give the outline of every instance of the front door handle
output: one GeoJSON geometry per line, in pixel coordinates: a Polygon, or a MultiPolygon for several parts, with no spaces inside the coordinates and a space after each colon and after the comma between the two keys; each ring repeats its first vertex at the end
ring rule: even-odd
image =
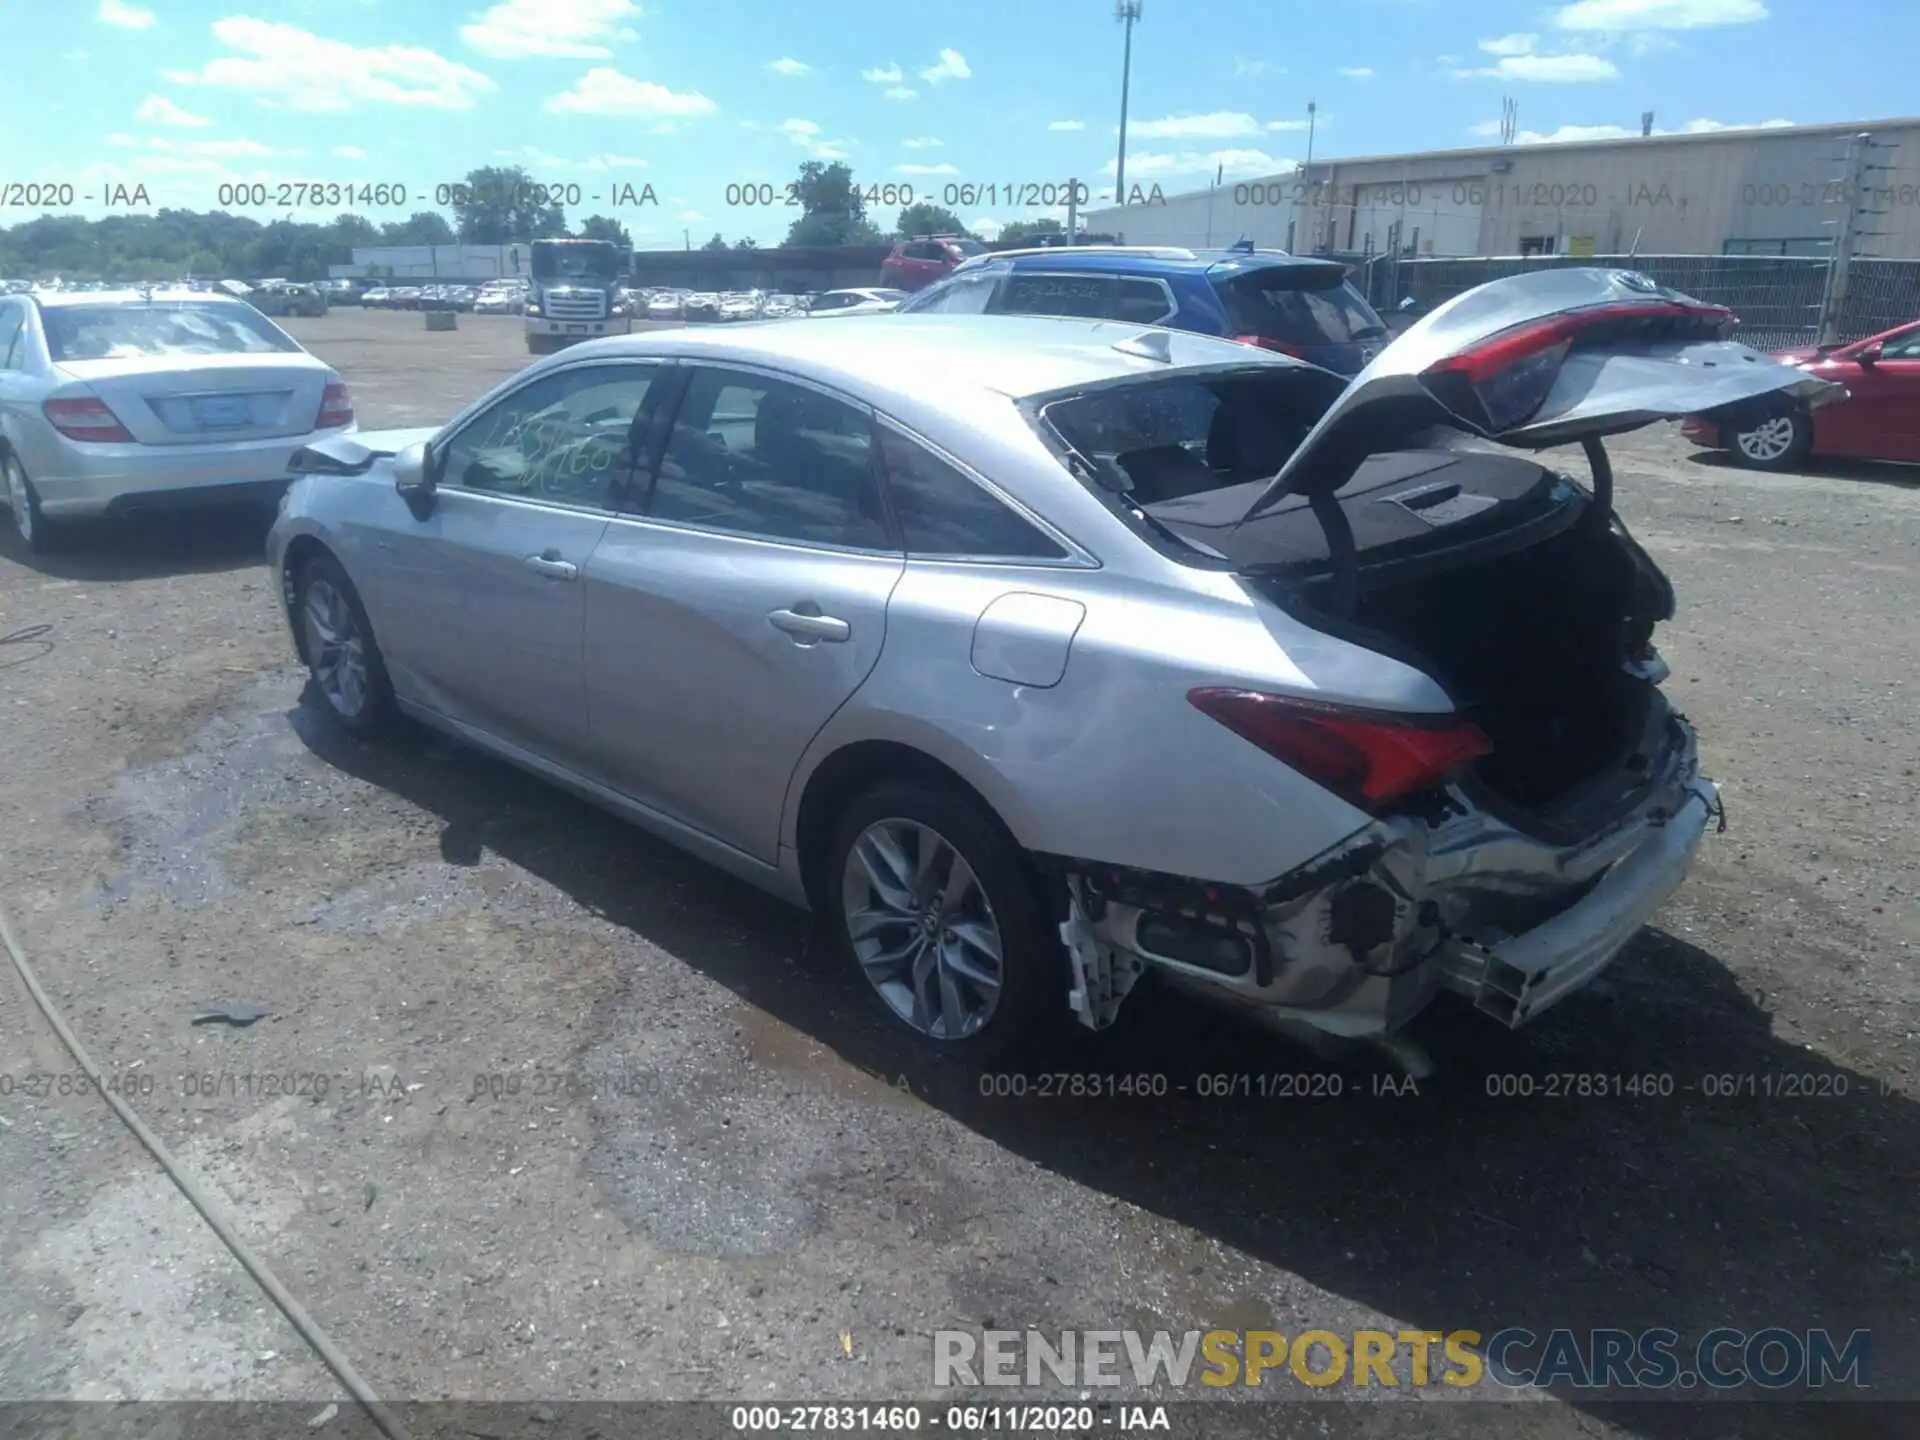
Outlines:
{"type": "Polygon", "coordinates": [[[818,607],[804,602],[800,609],[777,609],[769,613],[768,619],[775,628],[787,633],[803,644],[818,642],[842,643],[851,638],[851,626],[844,620],[819,613],[818,607]]]}
{"type": "Polygon", "coordinates": [[[576,580],[579,574],[578,565],[560,558],[556,550],[550,549],[540,554],[525,557],[524,563],[530,569],[551,579],[567,581],[576,580]]]}

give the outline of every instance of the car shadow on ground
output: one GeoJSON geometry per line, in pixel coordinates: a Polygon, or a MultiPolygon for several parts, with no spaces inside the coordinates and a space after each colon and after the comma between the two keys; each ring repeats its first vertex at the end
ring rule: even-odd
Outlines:
{"type": "Polygon", "coordinates": [[[134,517],[65,522],[46,553],[28,553],[9,525],[0,525],[0,556],[50,577],[91,582],[125,581],[194,573],[214,573],[265,565],[267,535],[275,512],[260,506],[221,507],[160,512],[134,517]]]}
{"type": "Polygon", "coordinates": [[[1705,468],[1744,472],[1762,477],[1772,474],[1840,479],[1866,484],[1879,484],[1907,490],[1920,489],[1920,466],[1905,463],[1817,457],[1805,461],[1797,471],[1771,472],[1743,466],[1723,450],[1699,450],[1686,456],[1688,462],[1705,468]]]}
{"type": "MultiPolygon", "coordinates": [[[[1434,1330],[1673,1328],[1690,1342],[1712,1327],[1871,1330],[1874,1392],[1914,1399],[1915,1314],[1914,1197],[1920,1190],[1920,1110],[1904,1096],[1774,1034],[1771,1017],[1708,948],[1650,929],[1602,980],[1601,994],[1575,997],[1522,1033],[1453,1007],[1430,1012],[1418,1032],[1443,1069],[1417,1096],[1376,1061],[1334,1064],[1172,994],[1134,995],[1115,1028],[1096,1036],[1064,1026],[992,1070],[1013,1083],[925,1051],[891,1024],[808,918],[537,779],[418,731],[377,746],[346,738],[318,712],[310,690],[292,722],[318,757],[439,817],[447,863],[472,866],[488,849],[690,966],[867,1073],[907,1081],[918,1096],[1006,1149],[1092,1190],[1126,1201],[1406,1323],[1434,1330]],[[1038,1098],[1049,1074],[1167,1077],[1164,1094],[1038,1098]],[[1643,1094],[1617,1093],[1636,1075],[1643,1094]]],[[[1914,1415],[1860,1403],[1630,1403],[1568,1391],[1582,1411],[1656,1440],[1911,1434],[1914,1415]]]]}

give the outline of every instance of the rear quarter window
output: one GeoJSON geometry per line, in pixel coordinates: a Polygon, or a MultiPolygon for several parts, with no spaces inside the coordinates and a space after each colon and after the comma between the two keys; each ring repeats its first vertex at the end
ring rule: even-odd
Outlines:
{"type": "Polygon", "coordinates": [[[1294,275],[1281,271],[1244,275],[1220,284],[1219,292],[1237,331],[1302,346],[1344,345],[1384,336],[1385,326],[1356,288],[1344,279],[1294,275]]]}

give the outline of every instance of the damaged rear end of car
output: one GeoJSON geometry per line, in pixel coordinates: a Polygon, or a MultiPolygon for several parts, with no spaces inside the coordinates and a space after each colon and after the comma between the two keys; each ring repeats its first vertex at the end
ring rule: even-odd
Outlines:
{"type": "MultiPolygon", "coordinates": [[[[1521,1026],[1593,979],[1679,886],[1708,826],[1725,822],[1717,787],[1701,773],[1695,731],[1659,688],[1669,672],[1653,638],[1677,608],[1671,584],[1617,515],[1605,438],[1685,415],[1741,413],[1767,398],[1815,407],[1845,392],[1729,339],[1733,316],[1625,271],[1578,269],[1527,274],[1472,290],[1427,315],[1337,394],[1299,367],[1206,378],[1205,438],[1166,444],[1181,429],[1114,391],[1050,397],[1031,412],[1072,468],[1181,563],[1229,573],[1284,643],[1287,622],[1430,677],[1451,705],[1420,711],[1331,700],[1314,685],[1194,685],[1186,698],[1201,713],[1346,802],[1355,823],[1303,864],[1260,885],[1224,885],[1066,859],[1074,1004],[1086,1024],[1104,1024],[1143,972],[1286,1026],[1354,1036],[1394,1033],[1446,991],[1505,1025],[1521,1026]],[[1583,451],[1587,481],[1527,454],[1565,446],[1583,451]]],[[[1169,386],[1162,409],[1194,408],[1169,386]]]]}

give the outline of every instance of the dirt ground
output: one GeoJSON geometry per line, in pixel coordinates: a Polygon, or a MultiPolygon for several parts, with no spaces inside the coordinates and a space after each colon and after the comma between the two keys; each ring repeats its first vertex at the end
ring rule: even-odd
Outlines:
{"type": "MultiPolygon", "coordinates": [[[[1421,1025],[1446,1074],[1419,1096],[1376,1097],[1369,1072],[1344,1070],[1341,1099],[1201,1099],[1202,1076],[1319,1070],[1321,1062],[1169,999],[1136,1008],[1104,1036],[1067,1035],[1021,1064],[1041,1070],[1169,1077],[1162,1097],[990,1098],[978,1074],[928,1058],[892,1033],[800,916],[529,777],[422,735],[376,749],[343,739],[308,703],[262,561],[263,521],[226,515],[97,530],[45,559],[0,551],[0,899],[48,988],[103,1066],[380,1393],[390,1398],[827,1400],[931,1396],[929,1332],[939,1327],[1581,1329],[1872,1328],[1875,1389],[1915,1397],[1920,1134],[1920,693],[1920,481],[1892,466],[1766,477],[1717,464],[1663,429],[1618,442],[1620,511],[1674,578],[1682,608],[1661,641],[1730,813],[1680,894],[1596,987],[1517,1035],[1453,1010],[1421,1025]],[[1665,1098],[1490,1098],[1489,1076],[1671,1075],[1665,1098]],[[249,1027],[195,1021],[230,1000],[265,1007],[249,1027]]],[[[0,1379],[0,1398],[344,1400],[340,1388],[97,1096],[61,1093],[73,1065],[8,975],[0,979],[0,1379]]],[[[426,334],[418,317],[346,310],[290,327],[350,380],[364,426],[430,423],[527,362],[514,320],[462,316],[457,333],[426,334]]],[[[1902,1421],[1858,1405],[1617,1408],[1575,1398],[1525,1406],[1512,1434],[1661,1436],[1897,1434],[1902,1421]]],[[[1381,1406],[1275,1406],[1271,1433],[1382,1434],[1381,1406]]],[[[1423,1404],[1411,1434],[1486,1433],[1481,1410],[1423,1404]]]]}

